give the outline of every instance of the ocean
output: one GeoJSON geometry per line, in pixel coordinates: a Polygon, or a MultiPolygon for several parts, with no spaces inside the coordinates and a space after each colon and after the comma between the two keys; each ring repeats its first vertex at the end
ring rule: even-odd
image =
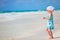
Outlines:
{"type": "Polygon", "coordinates": [[[60,0],[0,0],[0,13],[11,12],[22,12],[35,11],[39,10],[42,11],[46,11],[46,7],[49,6],[54,6],[55,8],[55,10],[60,10],[60,0]]]}

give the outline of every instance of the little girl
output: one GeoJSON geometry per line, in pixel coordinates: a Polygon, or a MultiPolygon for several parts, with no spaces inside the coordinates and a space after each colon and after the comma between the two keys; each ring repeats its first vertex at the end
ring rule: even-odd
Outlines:
{"type": "Polygon", "coordinates": [[[46,17],[44,17],[42,18],[47,20],[46,32],[47,30],[49,37],[49,39],[53,39],[53,35],[52,31],[54,28],[53,18],[53,14],[54,8],[53,6],[48,6],[47,9],[49,15],[46,17]]]}

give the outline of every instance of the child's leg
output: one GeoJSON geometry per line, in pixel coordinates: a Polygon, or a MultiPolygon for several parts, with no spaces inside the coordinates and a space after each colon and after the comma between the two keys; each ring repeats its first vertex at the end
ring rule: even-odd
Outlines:
{"type": "Polygon", "coordinates": [[[52,30],[50,30],[50,34],[53,39],[53,35],[52,30]]]}
{"type": "Polygon", "coordinates": [[[50,32],[49,29],[46,29],[46,31],[47,31],[49,36],[50,36],[50,32]]]}
{"type": "Polygon", "coordinates": [[[53,37],[53,34],[51,30],[52,29],[47,29],[48,34],[52,40],[53,37]]]}

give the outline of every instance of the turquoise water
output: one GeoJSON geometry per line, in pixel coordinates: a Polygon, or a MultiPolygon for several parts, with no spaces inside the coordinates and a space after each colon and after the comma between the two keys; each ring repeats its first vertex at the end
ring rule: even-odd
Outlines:
{"type": "Polygon", "coordinates": [[[16,12],[35,12],[40,10],[19,10],[17,11],[4,11],[0,12],[1,15],[1,13],[5,13],[16,12]]]}

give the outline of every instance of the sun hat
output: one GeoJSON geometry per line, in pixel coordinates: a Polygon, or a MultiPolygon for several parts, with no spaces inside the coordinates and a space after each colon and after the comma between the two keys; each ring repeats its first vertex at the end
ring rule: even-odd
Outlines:
{"type": "Polygon", "coordinates": [[[48,6],[46,10],[54,10],[54,7],[52,6],[48,6]]]}

